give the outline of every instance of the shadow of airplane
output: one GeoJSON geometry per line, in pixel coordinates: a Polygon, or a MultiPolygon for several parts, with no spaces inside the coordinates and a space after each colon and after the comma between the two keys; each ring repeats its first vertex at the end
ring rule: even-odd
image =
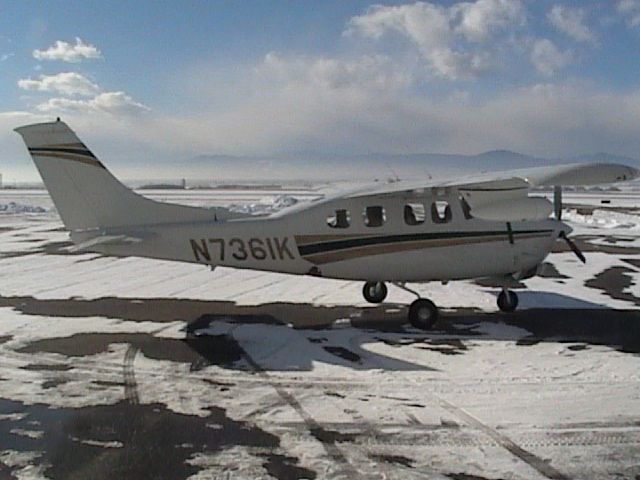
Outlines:
{"type": "Polygon", "coordinates": [[[190,363],[194,371],[213,364],[236,368],[246,368],[240,360],[248,354],[267,369],[289,371],[312,371],[314,362],[334,364],[354,369],[430,370],[429,367],[378,354],[366,349],[364,345],[380,341],[396,345],[421,343],[421,348],[449,355],[465,354],[464,339],[513,341],[523,346],[547,341],[607,346],[622,352],[640,354],[640,310],[609,310],[599,305],[548,292],[522,292],[523,304],[571,305],[571,308],[524,309],[513,313],[485,312],[472,309],[452,309],[444,311],[435,329],[426,333],[406,325],[406,306],[390,304],[362,308],[346,306],[328,306],[286,303],[271,303],[253,306],[237,305],[233,302],[162,298],[127,298],[111,297],[92,300],[80,299],[38,299],[31,297],[0,297],[0,307],[10,307],[25,314],[64,317],[105,317],[132,321],[185,322],[185,339],[163,338],[145,333],[79,333],[71,336],[38,340],[20,348],[24,352],[55,352],[70,356],[90,355],[106,351],[113,343],[128,343],[138,348],[149,358],[190,363]]]}

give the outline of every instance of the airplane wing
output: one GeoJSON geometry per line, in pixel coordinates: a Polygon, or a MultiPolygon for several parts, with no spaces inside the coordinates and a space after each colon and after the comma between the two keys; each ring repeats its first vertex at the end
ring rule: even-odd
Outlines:
{"type": "Polygon", "coordinates": [[[608,163],[591,163],[589,164],[571,164],[530,168],[495,172],[489,172],[457,179],[440,179],[413,181],[399,181],[357,190],[346,196],[353,198],[372,195],[391,195],[425,189],[442,187],[469,188],[484,188],[497,191],[506,188],[513,188],[515,184],[528,188],[539,186],[550,186],[597,185],[615,183],[640,177],[640,170],[625,165],[608,163]]]}
{"type": "Polygon", "coordinates": [[[437,196],[440,192],[445,193],[453,189],[457,190],[468,204],[474,217],[487,220],[506,221],[535,220],[548,217],[553,209],[553,205],[546,198],[528,197],[529,189],[538,186],[597,185],[615,183],[640,177],[640,170],[625,165],[597,163],[599,164],[573,164],[485,173],[469,177],[452,180],[447,179],[419,181],[401,181],[360,189],[346,195],[347,199],[374,196],[383,197],[387,196],[418,197],[428,193],[437,196]]]}

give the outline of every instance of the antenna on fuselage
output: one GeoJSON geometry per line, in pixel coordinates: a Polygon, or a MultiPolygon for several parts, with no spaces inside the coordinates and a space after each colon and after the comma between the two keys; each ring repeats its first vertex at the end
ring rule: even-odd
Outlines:
{"type": "Polygon", "coordinates": [[[393,176],[389,179],[389,183],[399,182],[401,180],[400,178],[394,169],[388,164],[386,166],[391,172],[393,176]]]}

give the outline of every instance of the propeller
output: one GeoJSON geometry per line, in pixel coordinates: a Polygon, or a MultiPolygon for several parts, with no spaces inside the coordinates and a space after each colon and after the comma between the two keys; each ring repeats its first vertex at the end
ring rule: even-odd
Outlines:
{"type": "Polygon", "coordinates": [[[582,262],[582,263],[586,263],[586,259],[584,255],[578,247],[566,234],[564,230],[563,230],[559,232],[558,238],[562,238],[573,252],[582,262]]]}
{"type": "Polygon", "coordinates": [[[554,213],[556,220],[561,221],[562,213],[562,185],[554,185],[554,213]]]}
{"type": "MultiPolygon", "coordinates": [[[[557,221],[561,221],[562,215],[562,189],[561,185],[554,185],[554,215],[557,221]]],[[[580,259],[582,263],[586,263],[586,259],[584,255],[580,250],[576,244],[569,238],[564,230],[561,230],[557,238],[562,238],[567,244],[574,254],[580,259]]]]}

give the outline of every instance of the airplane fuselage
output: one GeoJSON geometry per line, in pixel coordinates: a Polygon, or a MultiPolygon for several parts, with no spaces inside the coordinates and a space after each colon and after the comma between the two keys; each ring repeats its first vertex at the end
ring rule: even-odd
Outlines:
{"type": "Polygon", "coordinates": [[[429,195],[415,198],[340,199],[311,203],[280,215],[232,220],[223,222],[202,222],[187,224],[163,224],[146,227],[146,239],[143,245],[114,245],[95,247],[96,252],[115,255],[130,255],[198,263],[213,266],[225,266],[297,274],[307,274],[331,278],[374,281],[412,281],[453,280],[505,275],[530,270],[540,264],[550,251],[557,237],[559,229],[568,227],[552,219],[511,223],[480,220],[466,214],[457,194],[454,190],[449,195],[437,197],[437,201],[450,206],[449,218],[444,220],[429,210],[436,198],[429,195]],[[423,205],[419,222],[407,223],[406,212],[407,205],[423,205]],[[367,207],[376,207],[383,215],[379,226],[367,225],[367,207]],[[348,226],[329,226],[328,221],[337,211],[348,212],[348,226]]]}

